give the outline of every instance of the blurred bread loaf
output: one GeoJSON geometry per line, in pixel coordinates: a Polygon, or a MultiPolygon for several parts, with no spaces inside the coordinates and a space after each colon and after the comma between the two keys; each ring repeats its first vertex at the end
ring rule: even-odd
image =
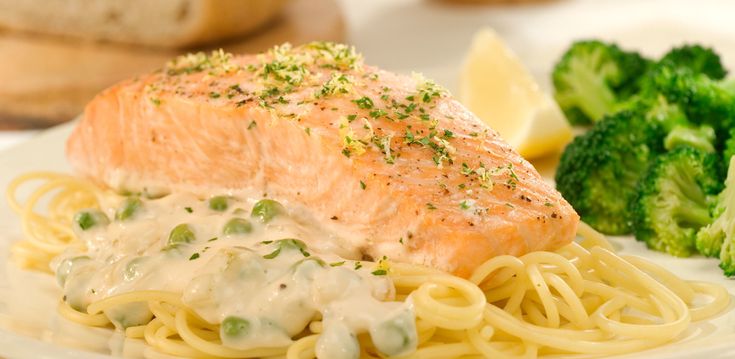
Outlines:
{"type": "MultiPolygon", "coordinates": [[[[190,4],[236,3],[240,4],[282,2],[285,6],[278,16],[251,34],[184,49],[178,48],[122,45],[114,42],[80,41],[74,37],[47,36],[0,27],[0,118],[0,129],[45,127],[71,119],[82,111],[84,105],[100,91],[118,81],[159,68],[173,57],[186,52],[209,51],[220,48],[233,53],[256,53],[286,41],[298,44],[317,39],[329,41],[344,41],[343,16],[336,0],[233,0],[189,0],[0,0],[0,19],[6,18],[10,7],[24,8],[30,4],[37,7],[47,6],[46,10],[36,10],[48,16],[62,7],[85,3],[87,7],[119,6],[113,4],[128,4],[124,12],[143,11],[136,5],[165,3],[190,4]]],[[[226,21],[251,21],[245,13],[230,10],[226,21]]],[[[188,41],[202,41],[213,33],[195,35],[187,31],[188,41]]],[[[221,26],[214,18],[218,16],[209,11],[208,19],[214,27],[221,26]]],[[[139,25],[154,32],[157,25],[156,20],[144,26],[142,20],[139,25]]],[[[154,41],[165,41],[178,35],[174,34],[154,41]]],[[[199,11],[190,6],[188,13],[199,11]]],[[[85,13],[95,14],[92,8],[85,13]]],[[[222,4],[222,9],[232,9],[222,4]]],[[[16,15],[18,9],[9,11],[16,15]]],[[[193,29],[201,24],[187,27],[193,29]]]]}
{"type": "Polygon", "coordinates": [[[192,46],[245,34],[251,32],[271,19],[280,12],[287,0],[0,0],[0,27],[31,32],[159,47],[179,48],[192,46]]]}

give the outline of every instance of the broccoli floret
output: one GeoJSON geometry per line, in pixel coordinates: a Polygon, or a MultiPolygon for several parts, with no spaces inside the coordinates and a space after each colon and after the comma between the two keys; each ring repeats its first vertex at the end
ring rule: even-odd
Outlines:
{"type": "Polygon", "coordinates": [[[702,74],[694,74],[691,70],[684,68],[676,68],[668,66],[659,66],[651,76],[652,86],[671,103],[679,104],[684,110],[688,119],[692,122],[698,124],[706,124],[714,128],[717,133],[730,130],[735,122],[735,95],[719,83],[702,74]]]}
{"type": "Polygon", "coordinates": [[[575,138],[564,150],[555,177],[557,188],[586,222],[598,230],[608,234],[626,234],[631,232],[631,221],[629,204],[635,195],[635,185],[654,157],[663,151],[662,145],[665,134],[658,122],[648,120],[634,111],[623,111],[606,117],[599,122],[588,132],[575,138]]]}
{"type": "Polygon", "coordinates": [[[696,240],[698,248],[703,255],[714,256],[720,255],[720,266],[728,277],[735,275],[735,163],[735,158],[731,158],[728,173],[725,182],[725,188],[718,196],[718,208],[714,222],[698,231],[696,240]]]}
{"type": "Polygon", "coordinates": [[[727,71],[722,64],[720,57],[713,49],[694,44],[696,45],[685,45],[678,47],[672,49],[661,58],[660,63],[672,65],[676,67],[685,67],[696,73],[701,73],[715,80],[723,79],[726,75],[727,71]]]}
{"type": "Polygon", "coordinates": [[[735,78],[731,77],[732,78],[725,79],[719,82],[721,87],[727,91],[731,93],[735,94],[735,78]]]}
{"type": "Polygon", "coordinates": [[[735,127],[730,129],[728,138],[725,142],[724,146],[723,155],[724,163],[729,163],[731,158],[735,155],[735,127]]]}
{"type": "Polygon", "coordinates": [[[712,127],[705,125],[694,127],[683,125],[676,125],[667,135],[664,141],[664,146],[668,151],[678,147],[687,146],[695,148],[703,151],[709,153],[715,152],[714,144],[715,138],[715,132],[712,127]]]}
{"type": "Polygon", "coordinates": [[[587,124],[600,120],[604,115],[613,111],[617,103],[637,92],[637,80],[646,72],[650,62],[637,53],[624,51],[614,44],[592,40],[575,42],[565,53],[555,67],[552,74],[552,79],[555,91],[554,96],[572,125],[587,124]]]}
{"type": "Polygon", "coordinates": [[[669,103],[664,96],[654,92],[648,92],[639,94],[627,102],[624,108],[628,110],[633,111],[647,120],[658,123],[664,131],[668,133],[676,127],[683,126],[689,126],[691,125],[681,107],[674,103],[669,103]]]}
{"type": "Polygon", "coordinates": [[[679,147],[658,157],[642,177],[637,187],[636,196],[631,205],[633,217],[633,228],[636,239],[645,242],[647,247],[681,257],[689,256],[696,251],[696,235],[698,230],[712,222],[710,208],[721,188],[718,165],[719,158],[715,155],[690,147],[679,147]]]}

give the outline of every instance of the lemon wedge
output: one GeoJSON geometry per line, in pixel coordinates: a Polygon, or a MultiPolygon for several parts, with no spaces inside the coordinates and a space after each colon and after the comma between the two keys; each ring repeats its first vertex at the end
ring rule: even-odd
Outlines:
{"type": "Polygon", "coordinates": [[[515,149],[525,158],[536,158],[558,151],[572,138],[572,130],[555,101],[547,94],[542,91],[532,76],[512,51],[492,29],[485,28],[475,34],[471,47],[465,59],[461,72],[459,84],[459,99],[474,113],[496,131],[515,149]]]}

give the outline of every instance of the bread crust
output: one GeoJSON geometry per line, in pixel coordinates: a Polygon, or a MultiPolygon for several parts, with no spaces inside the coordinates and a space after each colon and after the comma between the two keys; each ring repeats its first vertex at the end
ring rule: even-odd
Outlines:
{"type": "Polygon", "coordinates": [[[188,47],[250,33],[274,18],[281,10],[288,0],[159,0],[155,1],[133,0],[110,1],[104,0],[0,0],[0,27],[16,30],[38,33],[166,48],[181,48],[188,47]]]}

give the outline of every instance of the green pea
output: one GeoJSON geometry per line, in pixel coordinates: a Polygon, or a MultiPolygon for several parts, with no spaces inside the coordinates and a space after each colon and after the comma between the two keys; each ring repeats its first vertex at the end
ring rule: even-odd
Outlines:
{"type": "Polygon", "coordinates": [[[115,215],[116,220],[126,220],[132,218],[138,210],[142,205],[142,201],[137,197],[128,197],[123,203],[121,207],[116,211],[116,217],[115,215]]]}
{"type": "Polygon", "coordinates": [[[246,234],[252,232],[252,225],[249,220],[242,218],[235,217],[231,219],[227,222],[223,228],[223,234],[227,235],[236,234],[246,234]]]}
{"type": "Polygon", "coordinates": [[[110,222],[107,216],[102,212],[98,210],[85,210],[77,213],[74,217],[74,222],[78,224],[79,228],[85,231],[97,225],[106,225],[110,222]]]}
{"type": "Polygon", "coordinates": [[[355,334],[342,322],[332,322],[320,335],[319,341],[321,345],[316,346],[315,353],[317,358],[331,358],[360,359],[360,345],[355,334]]]}
{"type": "Polygon", "coordinates": [[[221,212],[227,210],[228,206],[228,198],[225,196],[216,196],[209,199],[209,208],[215,211],[217,211],[221,212]]]}
{"type": "Polygon", "coordinates": [[[229,316],[225,318],[221,325],[221,336],[226,337],[240,337],[248,335],[250,330],[251,324],[248,320],[235,316],[229,316]]]}
{"type": "Polygon", "coordinates": [[[66,280],[76,266],[82,262],[87,261],[92,259],[88,256],[76,256],[78,257],[67,258],[60,262],[56,270],[56,276],[57,282],[60,287],[64,287],[66,280]]]}
{"type": "Polygon", "coordinates": [[[130,281],[140,276],[141,272],[141,268],[144,263],[149,257],[138,257],[131,260],[127,264],[123,273],[124,280],[130,281]]]}
{"type": "Polygon", "coordinates": [[[254,205],[252,210],[251,217],[258,219],[261,223],[266,223],[270,221],[275,217],[286,212],[285,208],[278,202],[274,200],[268,199],[264,199],[259,201],[254,205]]]}
{"type": "Polygon", "coordinates": [[[309,282],[313,281],[315,276],[319,271],[328,266],[325,262],[319,258],[310,257],[299,261],[292,265],[290,269],[292,273],[292,278],[297,281],[302,282],[309,282]]]}
{"type": "Polygon", "coordinates": [[[276,241],[277,248],[272,252],[263,256],[263,258],[267,259],[271,259],[275,258],[280,254],[282,250],[299,250],[304,257],[310,257],[310,254],[307,250],[307,245],[303,241],[296,239],[287,238],[276,241]]]}
{"type": "Polygon", "coordinates": [[[111,321],[116,328],[124,329],[130,327],[143,325],[147,323],[152,319],[153,315],[149,309],[147,302],[133,302],[111,307],[103,311],[105,314],[111,321]]]}
{"type": "Polygon", "coordinates": [[[179,244],[187,243],[191,243],[196,239],[194,234],[189,225],[185,224],[179,224],[171,230],[168,241],[168,246],[175,246],[179,244]]]}
{"type": "Polygon", "coordinates": [[[157,199],[162,198],[169,194],[167,191],[160,189],[153,188],[151,189],[147,188],[143,188],[142,194],[145,198],[150,199],[157,199]]]}
{"type": "Polygon", "coordinates": [[[169,244],[164,247],[163,247],[161,251],[167,256],[173,258],[178,258],[183,256],[184,255],[184,251],[183,244],[169,244]]]}
{"type": "Polygon", "coordinates": [[[391,317],[371,327],[369,331],[373,342],[376,348],[381,353],[387,356],[399,356],[415,349],[418,343],[418,337],[415,322],[415,317],[412,311],[408,310],[402,310],[391,317]]]}
{"type": "Polygon", "coordinates": [[[307,246],[303,241],[296,239],[289,238],[287,239],[282,239],[277,241],[279,244],[280,248],[285,249],[296,249],[300,251],[305,257],[309,256],[308,252],[306,252],[307,246]]]}

